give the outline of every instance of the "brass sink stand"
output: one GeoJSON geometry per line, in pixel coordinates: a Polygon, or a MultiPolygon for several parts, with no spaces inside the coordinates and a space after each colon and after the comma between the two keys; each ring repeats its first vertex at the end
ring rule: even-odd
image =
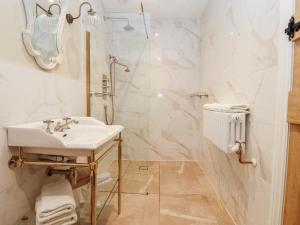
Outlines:
{"type": "Polygon", "coordinates": [[[97,173],[98,161],[105,157],[117,144],[118,152],[118,214],[122,213],[121,212],[121,187],[122,165],[122,138],[120,133],[118,138],[114,140],[113,144],[102,154],[98,157],[95,153],[95,151],[91,151],[91,153],[88,157],[88,163],[59,162],[49,161],[42,161],[36,160],[36,161],[24,158],[24,152],[22,147],[18,147],[18,152],[16,156],[12,156],[8,164],[8,166],[12,169],[16,168],[20,168],[26,165],[33,166],[57,167],[83,168],[89,168],[90,172],[90,180],[91,194],[90,192],[91,200],[91,225],[96,225],[97,223],[96,203],[97,191],[97,173]]]}

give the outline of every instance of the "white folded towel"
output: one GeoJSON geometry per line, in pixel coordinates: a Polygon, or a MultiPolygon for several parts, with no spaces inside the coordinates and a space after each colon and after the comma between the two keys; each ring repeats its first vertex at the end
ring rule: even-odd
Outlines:
{"type": "Polygon", "coordinates": [[[46,224],[48,225],[57,223],[49,223],[49,221],[56,221],[56,219],[65,221],[66,218],[68,218],[69,223],[58,223],[61,224],[72,224],[76,223],[77,219],[77,214],[74,218],[74,214],[76,206],[72,189],[71,185],[68,180],[64,179],[48,184],[43,186],[41,194],[40,199],[37,199],[36,206],[37,220],[37,224],[46,224]]]}
{"type": "Polygon", "coordinates": [[[103,172],[102,174],[101,172],[97,180],[97,184],[99,185],[103,185],[109,183],[113,181],[113,178],[110,172],[103,172]]]}
{"type": "Polygon", "coordinates": [[[62,211],[60,212],[47,217],[42,217],[44,218],[39,217],[40,213],[41,213],[40,209],[41,203],[41,197],[38,197],[36,201],[36,225],[69,225],[77,223],[77,214],[75,210],[69,211],[71,212],[62,211]]]}
{"type": "Polygon", "coordinates": [[[206,104],[202,107],[205,109],[211,111],[223,112],[236,113],[249,113],[250,106],[243,104],[225,104],[217,103],[213,103],[211,104],[206,104]]]}

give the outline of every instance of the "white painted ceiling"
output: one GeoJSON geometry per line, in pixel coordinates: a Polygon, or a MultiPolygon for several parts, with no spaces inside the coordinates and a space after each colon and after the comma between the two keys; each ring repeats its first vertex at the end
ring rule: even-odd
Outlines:
{"type": "MultiPolygon", "coordinates": [[[[204,11],[207,4],[208,0],[143,0],[144,8],[146,13],[150,13],[152,17],[175,18],[183,18],[200,17],[204,11]]],[[[107,13],[138,13],[140,5],[141,0],[101,0],[103,5],[104,11],[107,13]]]]}

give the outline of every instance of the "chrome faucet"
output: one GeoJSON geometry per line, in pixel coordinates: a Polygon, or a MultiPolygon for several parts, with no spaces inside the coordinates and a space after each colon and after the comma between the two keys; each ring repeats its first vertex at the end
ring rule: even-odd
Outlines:
{"type": "Polygon", "coordinates": [[[70,129],[69,125],[73,124],[77,124],[80,122],[78,121],[68,117],[63,118],[63,121],[65,121],[65,123],[59,122],[58,121],[54,129],[55,132],[63,132],[68,129],[70,129]]]}

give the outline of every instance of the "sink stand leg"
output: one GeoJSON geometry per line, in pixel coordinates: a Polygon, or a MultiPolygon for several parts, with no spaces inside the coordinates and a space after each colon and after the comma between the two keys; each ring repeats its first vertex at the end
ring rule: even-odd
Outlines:
{"type": "Polygon", "coordinates": [[[121,194],[122,190],[122,138],[120,133],[118,141],[118,170],[119,168],[118,175],[118,213],[120,216],[121,212],[122,196],[121,194]]]}
{"type": "Polygon", "coordinates": [[[97,168],[97,163],[95,160],[95,155],[93,151],[91,158],[90,159],[90,171],[91,195],[91,225],[96,225],[97,221],[96,208],[96,186],[97,172],[96,174],[97,168]]]}

